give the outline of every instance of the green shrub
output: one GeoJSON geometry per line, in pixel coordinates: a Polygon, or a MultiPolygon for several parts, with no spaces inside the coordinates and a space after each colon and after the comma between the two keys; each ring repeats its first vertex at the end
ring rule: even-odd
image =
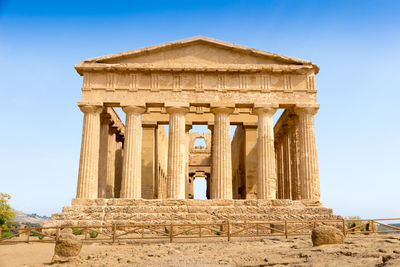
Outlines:
{"type": "Polygon", "coordinates": [[[361,231],[365,231],[367,226],[363,225],[360,227],[358,227],[360,225],[366,222],[358,221],[352,221],[354,220],[358,220],[362,218],[359,216],[347,216],[349,217],[345,217],[348,229],[353,228],[355,225],[356,227],[355,229],[348,230],[351,231],[357,231],[355,232],[361,231]]]}
{"type": "Polygon", "coordinates": [[[77,228],[73,227],[75,228],[72,228],[72,231],[74,235],[80,235],[84,234],[84,229],[77,228]]]}
{"type": "Polygon", "coordinates": [[[216,233],[215,234],[219,236],[221,235],[221,232],[220,231],[216,231],[216,233]]]}
{"type": "Polygon", "coordinates": [[[12,227],[13,223],[12,218],[15,217],[16,213],[12,210],[8,202],[9,199],[11,198],[10,195],[2,193],[0,193],[0,227],[4,229],[6,229],[12,227]]]}
{"type": "Polygon", "coordinates": [[[12,235],[13,234],[9,231],[4,231],[4,229],[1,233],[1,238],[6,238],[12,235]]]}
{"type": "Polygon", "coordinates": [[[92,231],[90,231],[89,236],[90,234],[90,238],[96,238],[98,236],[98,232],[92,231]]]}

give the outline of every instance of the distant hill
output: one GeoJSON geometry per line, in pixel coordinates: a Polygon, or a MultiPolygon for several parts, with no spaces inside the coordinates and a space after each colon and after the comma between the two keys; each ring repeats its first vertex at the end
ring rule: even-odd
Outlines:
{"type": "Polygon", "coordinates": [[[35,214],[27,214],[23,212],[15,210],[13,211],[17,214],[13,219],[16,224],[28,224],[32,226],[42,226],[45,220],[50,219],[50,217],[45,216],[41,216],[34,213],[35,214]]]}

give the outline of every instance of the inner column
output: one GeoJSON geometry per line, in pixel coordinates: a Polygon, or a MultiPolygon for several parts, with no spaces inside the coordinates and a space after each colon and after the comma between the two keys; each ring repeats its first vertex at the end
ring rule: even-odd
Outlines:
{"type": "Polygon", "coordinates": [[[230,129],[230,115],[234,109],[226,107],[211,108],[211,112],[215,114],[213,137],[212,160],[212,176],[211,199],[232,199],[232,171],[231,152],[230,129]]]}
{"type": "Polygon", "coordinates": [[[169,127],[169,135],[168,156],[167,179],[167,198],[172,199],[185,199],[185,195],[186,163],[185,159],[186,147],[185,143],[186,139],[185,128],[185,115],[188,111],[188,108],[184,107],[168,107],[166,111],[170,114],[169,127]]]}

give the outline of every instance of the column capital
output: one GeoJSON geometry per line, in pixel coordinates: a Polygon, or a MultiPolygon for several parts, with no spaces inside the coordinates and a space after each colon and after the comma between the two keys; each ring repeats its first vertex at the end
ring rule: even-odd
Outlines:
{"type": "Polygon", "coordinates": [[[229,114],[233,113],[235,109],[234,107],[224,106],[220,106],[216,107],[213,107],[210,109],[211,113],[216,114],[229,114]]]}
{"type": "Polygon", "coordinates": [[[79,101],[78,106],[83,113],[98,113],[100,114],[103,110],[103,105],[99,104],[88,104],[80,102],[79,101]]]}
{"type": "Polygon", "coordinates": [[[295,113],[299,115],[300,114],[310,114],[314,115],[318,112],[320,105],[318,104],[298,104],[300,105],[296,105],[294,109],[295,113]]]}
{"type": "Polygon", "coordinates": [[[265,103],[263,104],[259,103],[255,103],[253,109],[253,113],[257,114],[258,115],[263,114],[267,114],[271,115],[275,114],[276,110],[278,109],[279,105],[274,103],[265,103]]]}
{"type": "Polygon", "coordinates": [[[164,104],[167,113],[182,113],[187,114],[185,113],[189,112],[189,107],[190,107],[189,103],[183,102],[167,102],[164,104]]]}
{"type": "Polygon", "coordinates": [[[126,113],[137,113],[141,114],[145,112],[145,110],[146,110],[144,106],[126,105],[128,106],[122,106],[122,110],[126,113]]]}
{"type": "Polygon", "coordinates": [[[167,107],[166,109],[167,113],[171,114],[172,113],[181,113],[185,114],[189,112],[189,108],[185,107],[167,107]]]}

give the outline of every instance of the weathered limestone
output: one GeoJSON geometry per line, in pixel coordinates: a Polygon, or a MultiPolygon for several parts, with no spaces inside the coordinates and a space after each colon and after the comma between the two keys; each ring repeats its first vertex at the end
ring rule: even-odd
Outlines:
{"type": "Polygon", "coordinates": [[[167,198],[172,199],[185,199],[185,180],[186,176],[185,171],[186,167],[185,156],[185,143],[186,139],[185,128],[185,114],[188,110],[185,106],[168,107],[167,111],[170,115],[169,136],[168,154],[167,185],[167,198]]]}
{"type": "Polygon", "coordinates": [[[143,222],[154,221],[167,222],[173,220],[183,221],[254,220],[300,218],[327,218],[332,215],[321,206],[320,200],[317,154],[315,140],[314,115],[318,107],[316,95],[315,76],[320,68],[311,62],[272,53],[200,36],[91,59],[80,62],[74,67],[83,78],[81,109],[84,116],[77,196],[72,207],[65,209],[59,218],[65,222],[86,221],[86,216],[97,223],[120,222],[143,222]],[[193,182],[196,177],[207,177],[207,200],[200,202],[193,200],[193,182]],[[208,125],[211,133],[188,133],[192,125],[208,125]],[[122,107],[126,114],[126,127],[119,117],[116,108],[122,107]],[[273,116],[278,108],[285,109],[274,127],[273,116]],[[194,146],[195,138],[204,138],[207,146],[194,146]],[[237,125],[232,143],[230,139],[230,125],[237,125]],[[163,125],[169,125],[168,137],[163,125]]]}
{"type": "Polygon", "coordinates": [[[299,124],[300,136],[299,140],[300,148],[300,174],[302,182],[302,199],[306,199],[319,200],[320,196],[319,175],[317,157],[317,151],[315,139],[315,130],[314,115],[318,112],[319,106],[315,105],[313,106],[299,106],[296,108],[296,112],[299,118],[299,124]]]}
{"type": "Polygon", "coordinates": [[[155,192],[155,184],[157,176],[156,174],[157,166],[156,168],[157,160],[157,156],[156,152],[157,144],[157,133],[158,127],[157,122],[153,121],[142,122],[143,135],[142,136],[142,149],[141,153],[142,157],[142,198],[149,199],[153,199],[155,192]]]}
{"type": "Polygon", "coordinates": [[[289,127],[290,149],[290,154],[291,186],[291,196],[293,200],[301,200],[301,183],[299,167],[299,139],[299,131],[297,125],[297,116],[292,114],[288,122],[289,127]]]}
{"type": "Polygon", "coordinates": [[[277,105],[273,105],[256,106],[255,111],[258,115],[258,137],[257,141],[258,151],[258,199],[268,199],[268,200],[276,198],[276,181],[277,177],[276,171],[274,142],[273,121],[272,119],[273,115],[276,111],[277,105]]]}
{"type": "Polygon", "coordinates": [[[313,245],[316,246],[332,244],[343,244],[344,242],[344,237],[343,232],[338,229],[338,228],[331,226],[321,225],[323,226],[318,226],[312,230],[312,232],[311,236],[313,245]]]}
{"type": "Polygon", "coordinates": [[[126,114],[126,123],[123,164],[122,178],[121,191],[121,198],[128,198],[141,199],[141,137],[142,133],[141,120],[141,115],[144,111],[144,108],[135,106],[124,106],[123,109],[126,114]]]}
{"type": "Polygon", "coordinates": [[[292,192],[291,184],[291,180],[292,176],[291,171],[290,146],[291,141],[288,132],[288,127],[286,124],[284,127],[285,134],[283,137],[282,143],[283,149],[283,185],[284,189],[283,196],[284,199],[291,199],[291,190],[292,192]]]}
{"type": "Polygon", "coordinates": [[[82,240],[81,240],[73,234],[71,228],[66,228],[61,231],[60,236],[55,245],[54,254],[51,263],[64,263],[72,261],[77,260],[82,247],[82,240]]]}
{"type": "Polygon", "coordinates": [[[82,140],[80,158],[77,193],[77,198],[86,198],[90,199],[97,198],[98,194],[98,173],[100,136],[100,114],[102,110],[102,107],[97,105],[90,105],[80,104],[79,106],[84,115],[82,135],[82,140]]]}
{"type": "Polygon", "coordinates": [[[219,107],[211,110],[215,115],[215,121],[213,135],[212,160],[213,160],[212,169],[212,176],[211,199],[232,199],[232,169],[231,156],[230,133],[230,127],[229,114],[233,112],[233,109],[228,107],[219,107]]]}

